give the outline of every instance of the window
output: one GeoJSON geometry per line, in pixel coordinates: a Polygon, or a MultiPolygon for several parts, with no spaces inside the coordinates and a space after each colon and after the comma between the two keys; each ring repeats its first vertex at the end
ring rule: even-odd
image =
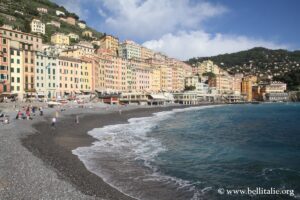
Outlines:
{"type": "Polygon", "coordinates": [[[14,69],[15,68],[11,67],[11,72],[14,73],[14,69]]]}
{"type": "Polygon", "coordinates": [[[17,77],[17,83],[20,83],[20,79],[21,78],[17,77]]]}
{"type": "Polygon", "coordinates": [[[17,59],[17,64],[20,64],[20,59],[17,59]]]}
{"type": "Polygon", "coordinates": [[[25,67],[25,72],[28,72],[28,67],[25,67]]]}
{"type": "Polygon", "coordinates": [[[17,73],[20,73],[20,68],[17,68],[17,73]]]}
{"type": "Polygon", "coordinates": [[[17,91],[20,91],[20,86],[17,86],[17,91]]]}
{"type": "Polygon", "coordinates": [[[20,52],[21,51],[17,50],[17,55],[20,56],[20,52]]]}
{"type": "Polygon", "coordinates": [[[6,39],[3,39],[3,44],[6,44],[6,39]]]}
{"type": "Polygon", "coordinates": [[[3,48],[3,53],[7,53],[6,48],[3,48]]]}
{"type": "Polygon", "coordinates": [[[11,63],[14,63],[14,59],[11,59],[11,63]]]}
{"type": "Polygon", "coordinates": [[[3,57],[3,62],[7,62],[7,58],[5,57],[3,57]]]}
{"type": "Polygon", "coordinates": [[[11,80],[12,83],[14,83],[14,77],[12,77],[11,80]]]}

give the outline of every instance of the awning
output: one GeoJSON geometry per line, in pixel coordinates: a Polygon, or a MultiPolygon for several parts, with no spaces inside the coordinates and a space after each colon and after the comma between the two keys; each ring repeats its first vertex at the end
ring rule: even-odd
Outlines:
{"type": "Polygon", "coordinates": [[[89,90],[81,90],[82,93],[91,93],[91,91],[89,90]]]}
{"type": "Polygon", "coordinates": [[[16,93],[6,92],[4,92],[0,94],[1,97],[9,97],[18,96],[18,94],[16,93]]]}
{"type": "Polygon", "coordinates": [[[45,94],[42,90],[41,92],[37,92],[37,96],[45,96],[45,94]]]}
{"type": "Polygon", "coordinates": [[[164,96],[159,94],[151,94],[150,96],[155,100],[166,100],[168,99],[164,96]]]}
{"type": "Polygon", "coordinates": [[[61,105],[61,103],[57,102],[56,102],[51,101],[46,104],[50,105],[61,105]]]}

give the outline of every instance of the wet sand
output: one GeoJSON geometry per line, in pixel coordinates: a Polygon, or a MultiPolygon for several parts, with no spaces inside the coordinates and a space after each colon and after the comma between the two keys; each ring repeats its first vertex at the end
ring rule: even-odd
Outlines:
{"type": "Polygon", "coordinates": [[[90,196],[113,200],[116,199],[134,199],[120,192],[106,183],[99,177],[87,170],[84,165],[71,151],[78,147],[89,146],[96,140],[87,134],[88,131],[98,127],[102,127],[106,125],[126,123],[129,118],[150,116],[153,113],[161,111],[171,110],[174,108],[178,108],[178,106],[171,106],[169,107],[164,107],[142,108],[127,110],[123,110],[120,116],[118,109],[98,114],[79,114],[79,124],[75,124],[75,114],[68,114],[58,119],[55,129],[50,127],[51,116],[45,117],[46,120],[33,125],[36,132],[22,139],[22,144],[31,152],[42,160],[48,165],[52,167],[58,175],[58,177],[70,183],[78,190],[84,194],[90,196]]]}

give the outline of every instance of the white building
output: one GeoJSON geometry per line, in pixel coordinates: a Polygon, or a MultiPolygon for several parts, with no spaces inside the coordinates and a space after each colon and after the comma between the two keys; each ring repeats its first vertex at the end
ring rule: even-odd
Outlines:
{"type": "Polygon", "coordinates": [[[69,33],[68,36],[70,39],[78,40],[79,38],[79,36],[77,34],[73,33],[69,33]]]}
{"type": "Polygon", "coordinates": [[[57,21],[53,21],[52,19],[52,21],[47,23],[47,25],[52,25],[56,27],[60,28],[61,23],[57,21]]]}
{"type": "Polygon", "coordinates": [[[86,28],[86,24],[82,22],[79,22],[77,23],[78,25],[81,29],[85,29],[86,28]]]}
{"type": "Polygon", "coordinates": [[[57,10],[56,9],[56,14],[57,16],[62,15],[66,16],[65,15],[65,13],[61,11],[57,10]]]}
{"type": "Polygon", "coordinates": [[[76,49],[81,49],[87,54],[93,54],[95,50],[93,46],[94,45],[89,42],[85,41],[80,41],[80,42],[76,44],[71,48],[76,49]]]}
{"type": "Polygon", "coordinates": [[[35,82],[35,86],[38,98],[55,98],[57,97],[56,90],[59,84],[58,85],[59,77],[59,71],[57,67],[58,66],[58,62],[57,57],[50,56],[45,53],[39,52],[37,52],[36,57],[36,63],[35,82]]]}
{"type": "Polygon", "coordinates": [[[21,100],[23,99],[24,93],[24,82],[23,75],[24,71],[23,62],[23,54],[16,44],[15,45],[11,44],[10,52],[11,58],[10,62],[11,66],[10,65],[11,87],[11,92],[14,93],[18,94],[18,99],[21,100]]]}
{"type": "Polygon", "coordinates": [[[119,52],[120,56],[126,59],[137,58],[141,58],[141,46],[132,41],[126,40],[124,42],[120,44],[119,48],[119,52]]]}
{"type": "Polygon", "coordinates": [[[41,20],[33,19],[30,25],[31,25],[31,32],[45,34],[45,24],[40,21],[41,20]]]}
{"type": "Polygon", "coordinates": [[[38,7],[37,10],[38,12],[43,13],[48,13],[48,10],[46,8],[38,7]]]}

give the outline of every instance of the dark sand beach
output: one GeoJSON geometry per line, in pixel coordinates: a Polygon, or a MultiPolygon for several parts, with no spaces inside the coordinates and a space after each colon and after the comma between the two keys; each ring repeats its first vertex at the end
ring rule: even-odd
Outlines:
{"type": "Polygon", "coordinates": [[[77,157],[70,152],[78,147],[89,146],[96,140],[86,133],[94,128],[102,127],[106,125],[126,123],[128,119],[132,118],[149,116],[153,113],[163,111],[171,110],[174,108],[178,108],[178,106],[174,107],[164,107],[142,108],[130,110],[123,110],[121,115],[117,110],[110,113],[94,114],[79,114],[80,124],[75,124],[75,115],[67,115],[61,118],[58,118],[57,124],[55,129],[50,127],[50,123],[51,119],[48,116],[47,120],[33,125],[37,132],[28,136],[22,140],[22,144],[34,154],[55,170],[58,175],[58,177],[71,183],[73,186],[84,194],[105,199],[134,199],[120,192],[106,183],[99,177],[87,170],[83,163],[77,157]]]}

